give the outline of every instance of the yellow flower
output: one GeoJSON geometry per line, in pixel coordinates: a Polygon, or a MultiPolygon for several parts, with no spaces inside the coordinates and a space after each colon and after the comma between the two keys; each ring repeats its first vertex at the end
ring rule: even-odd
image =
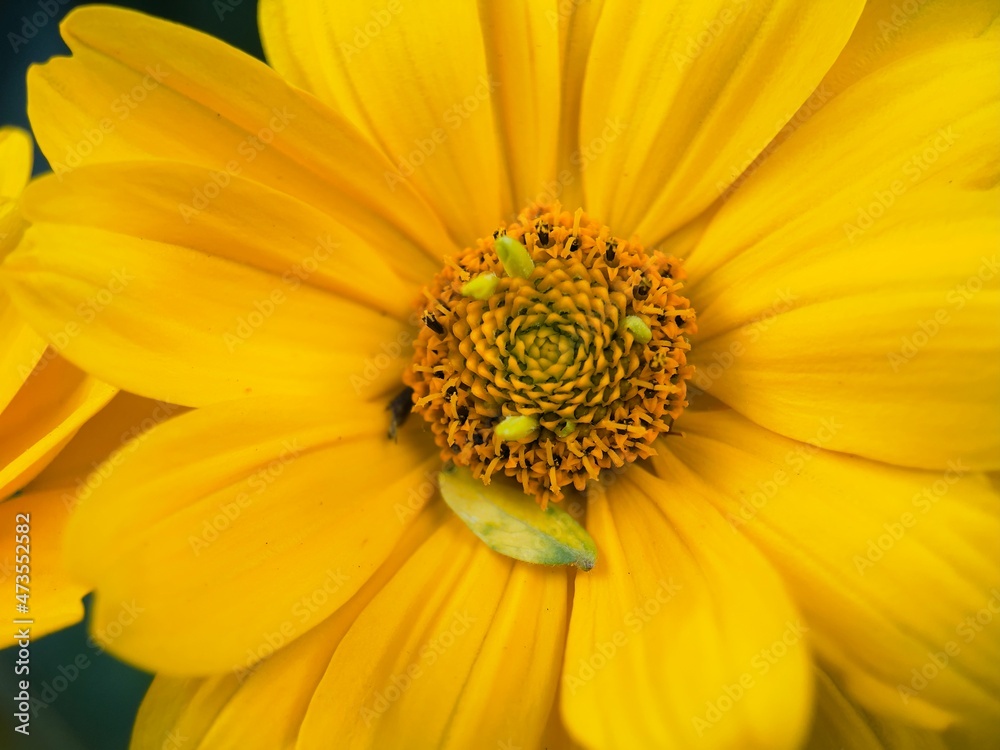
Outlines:
{"type": "MultiPolygon", "coordinates": [[[[58,344],[47,348],[45,341],[16,310],[8,294],[0,287],[0,442],[0,498],[6,497],[26,484],[44,468],[81,425],[112,398],[116,390],[58,357],[58,344]]],[[[32,145],[30,135],[16,128],[0,128],[0,259],[5,258],[17,245],[25,229],[25,223],[20,212],[20,196],[31,175],[32,145]]],[[[61,330],[54,340],[68,340],[70,333],[61,330]]]]}
{"type": "MultiPolygon", "coordinates": [[[[58,336],[50,347],[15,309],[9,296],[0,288],[0,501],[0,579],[15,597],[18,623],[0,638],[0,648],[22,641],[25,624],[33,639],[79,621],[83,616],[82,598],[87,589],[73,583],[62,567],[59,547],[80,473],[67,467],[91,469],[90,463],[71,460],[79,451],[70,447],[81,427],[112,400],[118,390],[89,375],[58,356],[58,336]]],[[[20,198],[32,170],[32,142],[30,136],[19,128],[0,127],[0,260],[16,247],[26,227],[20,212],[20,198]]],[[[96,440],[91,429],[76,444],[96,440]]],[[[106,454],[93,452],[90,460],[101,461],[106,454]]]]}
{"type": "MultiPolygon", "coordinates": [[[[46,343],[15,310],[7,294],[0,289],[0,332],[3,362],[0,389],[0,582],[6,582],[14,596],[18,622],[0,637],[0,647],[25,646],[25,630],[30,641],[80,621],[84,614],[82,599],[90,588],[74,581],[63,565],[60,547],[66,524],[79,499],[86,499],[127,456],[147,430],[186,410],[171,404],[159,403],[122,392],[86,373],[59,356],[60,347],[88,320],[85,307],[46,343]]],[[[15,128],[0,128],[0,258],[13,251],[24,232],[25,222],[20,213],[20,196],[31,174],[32,144],[29,134],[15,128]]],[[[95,650],[108,640],[108,634],[95,633],[95,650]]]]}
{"type": "MultiPolygon", "coordinates": [[[[94,375],[135,393],[200,408],[155,429],[75,513],[65,543],[73,571],[96,590],[93,629],[119,626],[113,652],[159,673],[136,724],[135,747],[201,742],[201,747],[553,747],[573,742],[593,748],[982,746],[997,730],[1000,707],[1000,587],[998,491],[985,472],[1000,470],[1000,298],[997,275],[1000,84],[996,3],[666,1],[376,3],[262,0],[261,29],[273,70],[204,35],[127,11],[88,8],[68,15],[62,30],[72,52],[29,73],[29,116],[55,174],[28,189],[24,211],[33,225],[4,265],[4,286],[37,331],[52,337],[88,299],[100,308],[62,353],[94,375]],[[521,392],[540,404],[541,384],[507,385],[479,343],[502,325],[421,318],[449,289],[480,313],[499,294],[526,301],[537,278],[539,296],[516,315],[581,315],[590,326],[605,293],[628,323],[607,333],[644,378],[656,362],[672,373],[641,405],[591,379],[585,386],[638,420],[655,408],[655,454],[574,490],[579,473],[534,480],[500,451],[543,462],[542,440],[574,442],[594,464],[608,454],[576,421],[607,415],[574,410],[564,424],[511,407],[521,392]],[[477,474],[502,467],[555,506],[583,509],[599,558],[589,573],[517,562],[484,546],[435,495],[442,446],[477,474]],[[698,314],[686,371],[683,325],[649,316],[639,280],[617,289],[609,280],[561,297],[541,288],[545,228],[532,222],[557,202],[593,233],[557,237],[569,284],[587,280],[597,248],[627,242],[662,305],[698,314]],[[424,403],[390,441],[388,405],[407,380],[436,394],[435,371],[460,379],[479,400],[424,403]],[[527,416],[479,446],[466,422],[527,416]],[[677,284],[668,256],[684,257],[687,284],[677,284]],[[434,326],[446,332],[447,357],[432,353],[434,326]],[[527,260],[501,241],[502,229],[530,249],[527,260]],[[684,412],[683,382],[700,392],[684,412]],[[498,277],[473,284],[471,268],[498,277]]],[[[511,344],[520,362],[552,373],[568,339],[550,331],[511,344]]]]}

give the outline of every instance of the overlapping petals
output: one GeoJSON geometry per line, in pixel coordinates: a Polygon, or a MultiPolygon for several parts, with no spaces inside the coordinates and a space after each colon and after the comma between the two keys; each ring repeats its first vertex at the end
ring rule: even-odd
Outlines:
{"type": "MultiPolygon", "coordinates": [[[[812,6],[791,2],[456,2],[435,5],[262,1],[262,34],[274,71],[203,35],[126,11],[93,9],[71,13],[63,28],[73,54],[31,72],[29,110],[42,147],[58,174],[30,188],[24,209],[33,226],[3,267],[5,290],[49,341],[124,268],[128,279],[63,348],[73,364],[144,395],[205,407],[156,428],[82,505],[67,530],[69,561],[81,587],[96,587],[94,629],[106,628],[126,601],[143,612],[110,648],[135,664],[162,671],[140,715],[133,745],[151,748],[174,730],[212,748],[238,743],[275,747],[502,746],[732,748],[978,746],[1000,728],[1000,639],[983,621],[1000,613],[998,484],[986,472],[1000,470],[1000,293],[996,254],[1000,226],[996,4],[931,0],[910,11],[885,0],[812,6]],[[447,254],[496,228],[537,197],[579,204],[619,232],[685,251],[700,333],[693,350],[702,400],[677,423],[685,438],[661,441],[659,456],[591,492],[586,523],[600,550],[597,568],[577,575],[515,563],[481,546],[434,498],[434,447],[409,426],[389,443],[385,407],[404,364],[410,302],[447,254]],[[299,274],[320,245],[331,259],[299,274]]],[[[39,457],[73,432],[48,428],[39,457]]]]}

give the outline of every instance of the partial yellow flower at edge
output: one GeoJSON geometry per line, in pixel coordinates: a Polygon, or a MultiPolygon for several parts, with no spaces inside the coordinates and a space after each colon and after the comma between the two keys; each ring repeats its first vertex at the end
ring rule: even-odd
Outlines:
{"type": "MultiPolygon", "coordinates": [[[[9,582],[12,591],[28,591],[26,619],[32,619],[31,635],[34,639],[78,622],[83,616],[82,598],[89,588],[73,581],[62,563],[62,534],[81,489],[86,490],[88,476],[104,459],[153,424],[177,413],[180,409],[121,393],[115,400],[118,389],[87,374],[59,355],[57,347],[77,330],[69,325],[52,333],[54,346],[47,346],[46,341],[15,309],[6,291],[0,288],[0,582],[9,582]],[[163,418],[149,417],[159,406],[163,418]]],[[[20,213],[20,197],[31,175],[32,141],[28,133],[16,128],[0,128],[0,260],[16,247],[27,225],[20,213]]],[[[6,629],[0,640],[0,647],[16,644],[16,629],[6,629]]],[[[87,322],[82,319],[71,324],[80,327],[87,322]]]]}
{"type": "MultiPolygon", "coordinates": [[[[120,392],[112,401],[81,427],[74,437],[66,442],[43,471],[20,491],[0,502],[0,584],[14,589],[15,583],[22,583],[30,593],[26,599],[28,611],[21,616],[32,620],[30,637],[34,639],[79,622],[85,614],[81,599],[91,588],[75,579],[64,563],[62,544],[64,530],[78,502],[83,501],[131,456],[145,431],[185,411],[180,407],[120,392]]],[[[15,628],[4,630],[0,640],[0,648],[14,645],[18,641],[15,628]]],[[[102,645],[115,639],[114,629],[106,627],[104,632],[94,634],[94,642],[102,645]]]]}
{"type": "MultiPolygon", "coordinates": [[[[20,214],[20,196],[30,177],[32,166],[32,143],[29,134],[17,128],[5,127],[0,129],[0,262],[16,247],[26,224],[20,214]]],[[[16,310],[6,292],[0,287],[0,409],[8,403],[34,365],[45,346],[44,339],[34,331],[16,310]]]]}
{"type": "MultiPolygon", "coordinates": [[[[86,321],[69,321],[60,330],[44,331],[53,339],[53,347],[47,347],[45,337],[33,329],[14,307],[5,289],[0,286],[0,498],[6,497],[28,483],[52,460],[86,420],[102,408],[118,390],[86,374],[59,356],[57,348],[76,335],[86,321]]],[[[32,142],[28,133],[16,128],[1,128],[0,133],[0,261],[15,250],[27,224],[20,213],[20,196],[30,177],[32,161],[32,142]]]]}

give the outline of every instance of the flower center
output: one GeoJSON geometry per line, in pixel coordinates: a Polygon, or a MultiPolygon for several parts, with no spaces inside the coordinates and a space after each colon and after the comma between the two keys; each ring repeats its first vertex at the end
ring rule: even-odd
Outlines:
{"type": "Polygon", "coordinates": [[[684,272],[678,260],[656,252],[647,253],[638,241],[622,239],[578,209],[573,215],[556,206],[530,206],[510,225],[452,257],[425,290],[420,316],[424,324],[414,345],[414,359],[403,380],[413,389],[414,408],[430,425],[444,458],[470,468],[486,485],[497,471],[514,478],[542,504],[562,498],[567,485],[582,490],[603,471],[655,453],[652,444],[658,435],[667,433],[686,405],[686,382],[693,370],[686,364],[687,336],[694,332],[694,312],[680,292],[684,272]]]}

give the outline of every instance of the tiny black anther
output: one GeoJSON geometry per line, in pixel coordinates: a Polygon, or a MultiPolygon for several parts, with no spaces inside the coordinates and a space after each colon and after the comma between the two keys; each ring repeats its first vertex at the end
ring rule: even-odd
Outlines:
{"type": "Polygon", "coordinates": [[[679,315],[675,316],[674,323],[679,327],[683,327],[685,322],[685,318],[679,315]]]}
{"type": "Polygon", "coordinates": [[[644,299],[648,296],[650,289],[650,285],[647,279],[643,278],[635,287],[633,291],[633,296],[639,299],[644,299]]]}
{"type": "Polygon", "coordinates": [[[614,261],[616,257],[616,253],[618,245],[617,240],[613,239],[608,241],[607,248],[605,252],[605,260],[610,263],[614,261]]]}
{"type": "Polygon", "coordinates": [[[473,444],[478,446],[484,444],[485,439],[481,433],[475,432],[473,435],[473,444]]]}
{"type": "Polygon", "coordinates": [[[435,371],[432,376],[439,379],[443,379],[445,376],[444,372],[439,371],[435,371]]]}
{"type": "Polygon", "coordinates": [[[449,386],[444,393],[445,398],[450,400],[453,396],[457,394],[457,388],[453,386],[449,386]]]}
{"type": "Polygon", "coordinates": [[[458,407],[456,411],[457,417],[460,425],[464,425],[467,420],[469,416],[469,408],[463,405],[458,407]]]}
{"type": "Polygon", "coordinates": [[[450,444],[450,448],[453,453],[457,454],[461,452],[461,448],[459,445],[455,444],[450,444]]]}
{"type": "Polygon", "coordinates": [[[562,464],[562,460],[561,456],[557,455],[553,455],[552,462],[555,468],[559,468],[562,464]]]}
{"type": "Polygon", "coordinates": [[[430,312],[426,312],[422,318],[423,323],[431,330],[438,335],[442,335],[446,332],[443,326],[430,312]]]}
{"type": "Polygon", "coordinates": [[[502,443],[499,450],[499,456],[501,460],[506,461],[510,456],[510,451],[509,447],[506,443],[502,443]]]}
{"type": "Polygon", "coordinates": [[[538,243],[541,247],[546,248],[550,246],[550,225],[546,222],[539,222],[537,225],[538,243]]]}

